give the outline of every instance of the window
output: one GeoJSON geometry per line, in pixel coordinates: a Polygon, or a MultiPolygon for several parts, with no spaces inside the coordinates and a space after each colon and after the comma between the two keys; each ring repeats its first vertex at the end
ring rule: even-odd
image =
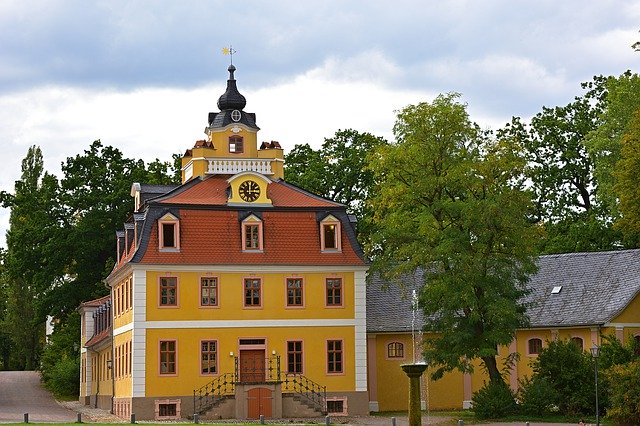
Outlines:
{"type": "Polygon", "coordinates": [[[322,221],[320,225],[321,243],[321,251],[341,251],[340,227],[340,223],[338,219],[331,215],[330,215],[322,221]]]}
{"type": "Polygon", "coordinates": [[[160,374],[176,374],[176,340],[169,340],[167,341],[160,341],[160,374]]]}
{"type": "Polygon", "coordinates": [[[263,249],[262,232],[262,223],[261,219],[254,215],[251,215],[242,222],[242,246],[244,251],[257,251],[263,249]]]}
{"type": "Polygon", "coordinates": [[[390,358],[403,358],[404,356],[404,347],[402,343],[398,342],[392,342],[387,345],[387,357],[390,358]]]}
{"type": "Polygon", "coordinates": [[[218,282],[217,278],[213,277],[202,277],[201,280],[201,286],[200,284],[201,292],[201,306],[218,306],[218,282]]]}
{"type": "Polygon", "coordinates": [[[343,373],[343,363],[342,340],[327,340],[327,373],[343,373]]]}
{"type": "Polygon", "coordinates": [[[168,213],[158,220],[159,242],[159,247],[160,251],[179,251],[179,222],[177,217],[169,213],[168,213]]]}
{"type": "Polygon", "coordinates": [[[326,278],[326,306],[342,306],[342,278],[326,278]]]}
{"type": "Polygon", "coordinates": [[[286,282],[287,284],[287,306],[303,306],[303,286],[301,278],[287,278],[286,282]]]}
{"type": "Polygon", "coordinates": [[[345,416],[348,415],[347,408],[347,402],[346,398],[331,397],[333,398],[327,398],[326,402],[327,406],[327,413],[339,416],[341,415],[345,416]]]}
{"type": "Polygon", "coordinates": [[[302,341],[287,341],[287,372],[293,374],[300,374],[303,372],[302,365],[302,341]]]}
{"type": "Polygon", "coordinates": [[[579,337],[572,337],[571,340],[580,350],[582,350],[584,349],[583,344],[583,339],[579,337]]]}
{"type": "Polygon", "coordinates": [[[201,341],[201,374],[215,374],[217,371],[217,348],[216,341],[201,341]]]}
{"type": "Polygon", "coordinates": [[[240,136],[235,135],[229,137],[229,152],[232,153],[242,153],[243,151],[243,138],[240,136]]]}
{"type": "Polygon", "coordinates": [[[181,416],[181,399],[166,399],[164,400],[155,400],[155,420],[179,420],[181,416]]]}
{"type": "Polygon", "coordinates": [[[538,338],[533,338],[528,341],[528,351],[529,355],[533,355],[540,354],[540,353],[542,349],[542,340],[538,338]]]}
{"type": "Polygon", "coordinates": [[[640,335],[635,335],[634,338],[634,354],[636,355],[640,355],[640,335]]]}
{"type": "Polygon", "coordinates": [[[251,278],[246,278],[244,281],[244,290],[245,294],[244,301],[245,307],[260,307],[261,285],[261,279],[251,278]]]}
{"type": "Polygon", "coordinates": [[[177,277],[160,277],[160,306],[177,306],[177,277]]]}

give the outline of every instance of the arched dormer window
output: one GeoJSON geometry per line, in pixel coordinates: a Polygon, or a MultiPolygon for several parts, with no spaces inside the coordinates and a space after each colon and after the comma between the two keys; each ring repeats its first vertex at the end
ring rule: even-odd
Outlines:
{"type": "Polygon", "coordinates": [[[399,342],[392,342],[387,345],[387,357],[390,358],[404,358],[404,347],[403,343],[399,342]]]}
{"type": "Polygon", "coordinates": [[[233,135],[229,137],[229,153],[243,153],[244,151],[243,136],[233,135]]]}
{"type": "Polygon", "coordinates": [[[167,213],[158,220],[158,232],[159,250],[164,252],[179,251],[180,249],[180,238],[179,221],[177,217],[169,213],[167,213]]]}
{"type": "Polygon", "coordinates": [[[542,340],[538,338],[533,338],[528,340],[528,355],[537,355],[541,353],[542,349],[542,340]]]}
{"type": "Polygon", "coordinates": [[[332,215],[329,215],[320,222],[320,230],[321,250],[325,252],[337,252],[341,251],[341,224],[339,220],[332,215]]]}
{"type": "Polygon", "coordinates": [[[242,221],[242,251],[263,251],[263,237],[262,220],[254,214],[252,214],[242,221]]]}

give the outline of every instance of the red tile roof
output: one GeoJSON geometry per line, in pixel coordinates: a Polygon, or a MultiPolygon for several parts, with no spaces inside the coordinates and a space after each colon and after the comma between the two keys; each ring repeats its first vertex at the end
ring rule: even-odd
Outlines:
{"type": "MultiPolygon", "coordinates": [[[[216,175],[194,183],[182,191],[178,190],[174,195],[170,195],[162,199],[161,203],[174,204],[207,205],[215,205],[222,206],[226,205],[228,199],[226,190],[229,185],[227,181],[228,176],[222,175],[216,175]]],[[[316,196],[294,186],[281,181],[273,181],[268,186],[267,197],[271,199],[274,207],[337,207],[342,205],[316,196]]]]}
{"type": "Polygon", "coordinates": [[[108,327],[108,328],[93,336],[85,343],[85,347],[90,348],[88,347],[94,346],[110,338],[111,336],[111,327],[108,327]]]}
{"type": "Polygon", "coordinates": [[[315,211],[286,211],[278,210],[262,212],[264,248],[263,252],[242,252],[241,247],[241,224],[238,211],[204,210],[181,209],[179,213],[180,217],[180,252],[159,252],[158,247],[158,239],[157,222],[152,226],[147,247],[140,263],[167,264],[253,264],[260,265],[279,264],[302,265],[364,265],[364,261],[359,257],[347,236],[346,230],[342,229],[342,252],[328,253],[321,253],[318,222],[315,211]]]}
{"type": "Polygon", "coordinates": [[[100,298],[88,301],[86,301],[80,304],[80,307],[98,307],[104,304],[108,301],[109,301],[111,296],[107,295],[100,298]]]}

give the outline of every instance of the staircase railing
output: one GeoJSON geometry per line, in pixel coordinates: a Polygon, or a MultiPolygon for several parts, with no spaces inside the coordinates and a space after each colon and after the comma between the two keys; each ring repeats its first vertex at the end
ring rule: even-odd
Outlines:
{"type": "Polygon", "coordinates": [[[298,395],[320,411],[320,412],[327,415],[326,394],[326,386],[323,386],[302,375],[296,374],[285,374],[282,383],[282,392],[286,391],[294,393],[298,395]]]}
{"type": "Polygon", "coordinates": [[[251,359],[244,361],[241,367],[239,357],[235,357],[235,378],[237,383],[279,383],[281,380],[280,355],[274,355],[264,359],[260,358],[256,359],[251,359]]]}
{"type": "Polygon", "coordinates": [[[226,373],[219,376],[199,389],[194,390],[194,412],[199,414],[205,411],[219,401],[223,399],[227,396],[235,394],[235,378],[233,373],[226,373]]]}

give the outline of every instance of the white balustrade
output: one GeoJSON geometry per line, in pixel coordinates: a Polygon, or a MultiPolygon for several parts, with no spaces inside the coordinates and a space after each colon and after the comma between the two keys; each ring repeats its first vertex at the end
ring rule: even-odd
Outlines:
{"type": "Polygon", "coordinates": [[[265,159],[245,158],[239,159],[217,158],[206,158],[208,165],[206,174],[234,174],[246,171],[252,171],[267,175],[272,174],[271,165],[271,159],[265,159]]]}

